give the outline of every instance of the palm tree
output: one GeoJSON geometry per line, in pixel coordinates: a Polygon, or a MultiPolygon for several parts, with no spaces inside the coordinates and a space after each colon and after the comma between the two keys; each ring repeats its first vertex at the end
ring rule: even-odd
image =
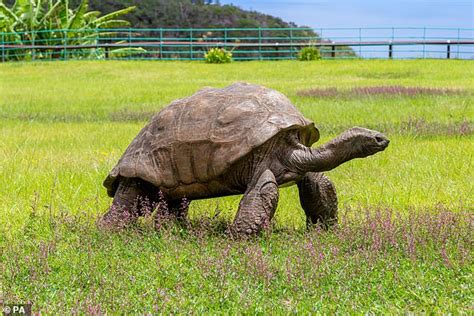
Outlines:
{"type": "MultiPolygon", "coordinates": [[[[89,1],[84,0],[74,9],[70,8],[68,0],[16,0],[14,4],[9,7],[0,0],[0,27],[1,41],[5,44],[16,45],[7,51],[6,59],[21,59],[35,57],[35,49],[14,49],[20,46],[51,45],[92,45],[97,44],[100,38],[112,34],[104,30],[110,28],[128,26],[130,22],[116,18],[133,11],[135,7],[129,7],[101,16],[100,11],[88,11],[89,1]]],[[[75,52],[73,57],[84,57],[84,54],[96,53],[96,50],[87,49],[75,52]]],[[[39,55],[40,58],[47,57],[51,58],[60,57],[61,53],[46,52],[39,55]]]]}

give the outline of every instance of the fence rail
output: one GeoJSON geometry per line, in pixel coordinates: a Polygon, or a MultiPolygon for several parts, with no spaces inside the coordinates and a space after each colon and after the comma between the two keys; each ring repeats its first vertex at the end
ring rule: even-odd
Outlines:
{"type": "Polygon", "coordinates": [[[474,59],[474,29],[422,28],[337,28],[327,29],[289,28],[249,28],[243,29],[229,28],[227,29],[106,29],[84,30],[48,30],[32,32],[20,32],[0,33],[1,61],[23,60],[112,59],[202,60],[206,51],[214,47],[219,47],[232,50],[235,60],[262,60],[295,59],[300,49],[307,46],[319,47],[323,58],[453,58],[474,59]]]}

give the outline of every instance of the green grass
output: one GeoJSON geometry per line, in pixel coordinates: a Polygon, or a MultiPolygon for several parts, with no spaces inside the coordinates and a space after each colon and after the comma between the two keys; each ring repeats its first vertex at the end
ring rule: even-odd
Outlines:
{"type": "Polygon", "coordinates": [[[474,301],[472,247],[473,181],[474,67],[471,61],[422,61],[245,62],[220,65],[186,62],[85,62],[0,64],[0,240],[1,258],[0,297],[7,303],[33,301],[33,310],[49,314],[78,312],[139,313],[180,312],[318,312],[361,313],[366,312],[399,313],[407,311],[445,313],[471,313],[474,301]],[[155,233],[148,217],[131,231],[109,234],[96,230],[94,219],[105,211],[110,203],[101,183],[129,143],[151,115],[176,98],[184,97],[205,86],[221,87],[236,81],[245,81],[266,85],[285,93],[304,114],[319,125],[323,142],[352,125],[376,128],[387,133],[392,141],[387,150],[372,157],[347,163],[327,173],[337,186],[341,212],[341,227],[330,232],[306,231],[296,188],[282,189],[272,233],[247,241],[231,241],[222,233],[235,214],[240,197],[196,201],[191,204],[191,228],[170,227],[155,233]],[[384,86],[395,85],[461,89],[464,93],[457,95],[378,96],[316,98],[296,96],[299,90],[326,87],[384,86]]]}

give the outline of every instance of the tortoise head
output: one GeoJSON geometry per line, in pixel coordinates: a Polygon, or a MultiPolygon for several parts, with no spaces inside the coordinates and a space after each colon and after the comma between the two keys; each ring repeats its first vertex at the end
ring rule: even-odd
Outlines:
{"type": "Polygon", "coordinates": [[[317,148],[299,148],[292,152],[290,159],[291,165],[294,165],[299,174],[304,174],[307,172],[321,172],[330,170],[338,166],[343,163],[356,158],[363,158],[384,150],[389,144],[389,139],[382,133],[368,129],[359,127],[353,127],[327,143],[317,148]]]}
{"type": "Polygon", "coordinates": [[[369,156],[381,151],[385,150],[389,145],[390,141],[385,135],[377,131],[372,130],[360,127],[354,127],[344,132],[344,133],[340,136],[342,143],[346,144],[346,154],[354,158],[361,158],[369,156]]]}

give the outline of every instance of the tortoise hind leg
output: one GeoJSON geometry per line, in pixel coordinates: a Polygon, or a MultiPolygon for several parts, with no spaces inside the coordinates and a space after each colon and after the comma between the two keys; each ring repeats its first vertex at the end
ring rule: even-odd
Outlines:
{"type": "Polygon", "coordinates": [[[300,201],[301,205],[305,212],[307,219],[307,228],[314,224],[320,224],[326,229],[337,222],[337,206],[338,204],[336,191],[334,186],[327,176],[322,173],[308,172],[297,184],[299,191],[300,201]]]}
{"type": "Polygon", "coordinates": [[[148,212],[152,213],[155,201],[155,194],[151,184],[139,179],[127,178],[122,178],[115,193],[113,202],[107,213],[100,219],[100,225],[104,227],[115,228],[124,228],[136,222],[137,218],[144,215],[148,212]]]}
{"type": "Polygon", "coordinates": [[[278,187],[275,177],[271,171],[267,169],[266,171],[261,174],[257,181],[253,185],[251,184],[245,193],[240,203],[236,217],[230,229],[231,233],[237,235],[246,235],[255,234],[259,232],[269,224],[275,212],[277,206],[279,194],[278,187]]]}

